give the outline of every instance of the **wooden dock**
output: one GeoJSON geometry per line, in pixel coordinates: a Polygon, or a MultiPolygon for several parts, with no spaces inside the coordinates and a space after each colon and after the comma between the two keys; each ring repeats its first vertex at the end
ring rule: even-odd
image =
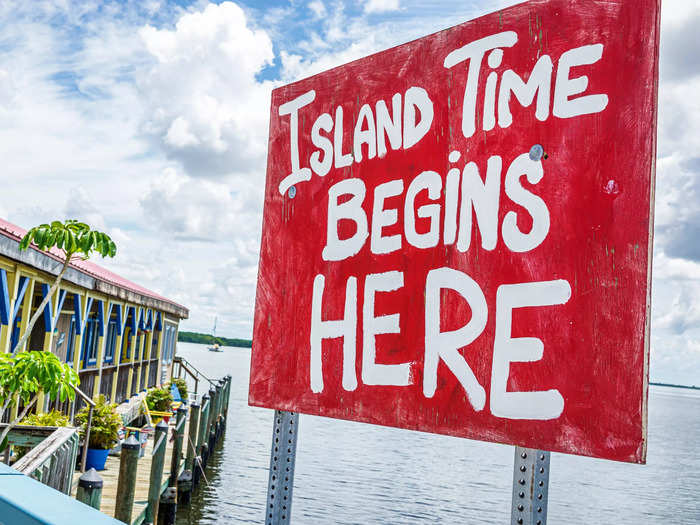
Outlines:
{"type": "MultiPolygon", "coordinates": [[[[138,461],[136,485],[132,515],[133,523],[137,524],[141,522],[147,505],[150,478],[153,444],[153,435],[151,434],[148,439],[143,455],[138,461]]],[[[104,470],[99,472],[103,482],[102,498],[100,512],[114,517],[115,513],[120,461],[120,457],[109,455],[104,470]]],[[[174,422],[176,418],[172,417],[169,426],[169,432],[166,449],[166,462],[162,478],[162,487],[166,486],[170,476],[171,468],[170,458],[172,458],[174,422]]],[[[75,498],[78,481],[82,473],[78,471],[74,473],[71,495],[75,498]]],[[[189,428],[189,416],[185,424],[185,436],[188,436],[189,428]]],[[[179,470],[182,471],[182,463],[179,470]]]]}

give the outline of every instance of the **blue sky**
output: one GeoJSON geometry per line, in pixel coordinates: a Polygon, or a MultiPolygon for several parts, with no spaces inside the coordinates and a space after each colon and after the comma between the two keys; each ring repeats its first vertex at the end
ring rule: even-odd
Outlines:
{"type": "MultiPolygon", "coordinates": [[[[5,0],[0,5],[0,152],[6,184],[0,196],[0,216],[26,227],[54,217],[79,217],[110,232],[120,247],[119,256],[104,265],[191,308],[191,317],[182,328],[209,332],[216,315],[220,334],[244,337],[251,336],[262,206],[262,177],[265,167],[270,90],[277,86],[513,4],[509,1],[319,0],[210,2],[65,0],[24,2],[5,0]]],[[[668,0],[663,3],[656,202],[656,236],[653,289],[651,378],[660,381],[700,384],[700,216],[700,57],[700,0],[668,0]]]]}

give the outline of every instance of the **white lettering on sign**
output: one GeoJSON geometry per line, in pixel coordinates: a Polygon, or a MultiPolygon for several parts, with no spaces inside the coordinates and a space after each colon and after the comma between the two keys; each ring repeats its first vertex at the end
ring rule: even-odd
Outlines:
{"type": "Polygon", "coordinates": [[[394,364],[377,364],[376,359],[376,336],[380,334],[391,334],[400,333],[399,322],[400,314],[394,314],[375,317],[375,296],[377,292],[393,292],[404,286],[403,273],[396,271],[391,271],[379,274],[371,274],[366,277],[365,282],[363,312],[363,339],[362,380],[365,385],[386,385],[405,386],[410,384],[410,363],[394,364]]]}
{"type": "MultiPolygon", "coordinates": [[[[473,162],[466,163],[461,173],[458,168],[451,168],[447,175],[447,192],[442,192],[442,177],[436,171],[423,171],[412,180],[405,191],[403,206],[403,236],[408,244],[419,249],[432,249],[439,243],[441,234],[445,245],[454,243],[457,236],[457,249],[462,252],[469,251],[475,228],[472,222],[472,209],[475,216],[481,238],[481,248],[490,251],[496,249],[499,233],[500,194],[503,162],[500,156],[495,155],[488,158],[485,179],[481,177],[478,166],[473,162]],[[428,219],[428,231],[418,232],[416,224],[418,219],[428,219]],[[426,194],[431,203],[416,206],[416,201],[426,194]],[[445,210],[444,222],[440,222],[443,197],[445,210]],[[461,192],[461,204],[457,210],[457,199],[461,192]]],[[[402,196],[404,192],[404,180],[397,179],[376,186],[374,190],[370,232],[366,213],[363,206],[366,193],[365,184],[360,178],[342,180],[330,187],[328,194],[327,242],[321,254],[324,261],[340,261],[356,255],[364,246],[369,236],[371,252],[378,255],[398,251],[402,245],[402,234],[384,235],[383,229],[398,224],[398,208],[385,206],[385,199],[402,196]],[[338,229],[341,220],[351,220],[355,225],[355,233],[350,237],[342,239],[338,229]]],[[[541,198],[522,186],[521,177],[525,176],[529,184],[534,185],[541,181],[544,175],[541,161],[534,161],[525,153],[515,158],[507,170],[503,184],[506,196],[528,214],[532,221],[531,231],[523,232],[518,227],[518,212],[510,211],[505,214],[501,227],[501,236],[506,247],[513,252],[525,252],[533,250],[547,238],[550,225],[549,210],[541,198]]]]}
{"type": "Polygon", "coordinates": [[[510,362],[534,362],[543,358],[544,346],[540,339],[529,337],[512,338],[511,331],[513,310],[517,308],[557,305],[566,303],[572,294],[569,283],[563,279],[555,281],[526,283],[499,286],[497,291],[496,322],[491,381],[491,395],[490,406],[492,414],[498,417],[513,419],[553,419],[560,416],[564,407],[564,400],[558,390],[527,392],[515,392],[507,391],[510,362]]]}
{"type": "MultiPolygon", "coordinates": [[[[378,162],[394,152],[417,146],[431,131],[435,115],[434,101],[424,88],[414,85],[388,99],[360,101],[312,112],[316,93],[313,89],[279,106],[279,116],[289,116],[290,171],[277,186],[281,196],[294,184],[311,180],[313,173],[323,178],[334,170],[343,170],[328,188],[326,242],[320,255],[325,262],[340,262],[358,255],[366,246],[375,257],[405,249],[429,250],[454,245],[457,252],[502,248],[516,254],[534,251],[546,241],[551,227],[550,210],[536,188],[545,176],[541,159],[522,152],[506,160],[496,153],[477,164],[463,153],[473,151],[470,146],[449,152],[447,165],[428,159],[434,166],[411,167],[413,174],[392,174],[393,179],[376,184],[367,195],[367,182],[344,169],[363,162],[378,162]],[[310,132],[311,151],[300,151],[300,134],[310,132]]],[[[484,333],[489,317],[487,299],[479,284],[462,270],[442,267],[427,270],[424,292],[425,319],[422,394],[432,399],[440,388],[439,373],[451,373],[462,387],[473,410],[482,412],[488,403],[491,413],[499,418],[544,420],[558,418],[566,407],[561,393],[555,389],[524,392],[507,390],[511,364],[541,361],[546,351],[540,338],[512,337],[512,318],[517,308],[550,307],[567,303],[572,293],[567,280],[500,284],[497,288],[490,378],[477,376],[468,363],[469,347],[484,333]],[[470,315],[458,329],[446,330],[440,326],[447,290],[468,304],[470,315]]],[[[574,71],[595,64],[603,58],[604,46],[598,43],[569,49],[556,58],[542,53],[529,71],[508,69],[508,55],[519,41],[516,31],[503,31],[468,43],[446,54],[443,65],[456,80],[448,85],[464,83],[460,118],[462,135],[469,140],[477,132],[508,128],[528,110],[539,123],[553,117],[565,119],[601,112],[608,106],[608,95],[588,92],[589,76],[574,71]]],[[[386,362],[392,350],[381,346],[386,334],[401,334],[400,312],[376,315],[376,301],[416,292],[404,290],[404,272],[389,269],[380,273],[342,277],[345,290],[344,311],[341,319],[322,320],[326,276],[317,274],[313,282],[310,339],[310,389],[317,394],[323,393],[323,340],[342,338],[342,385],[347,392],[358,388],[357,369],[365,386],[407,387],[412,384],[412,367],[418,366],[419,356],[409,362],[386,362]],[[358,333],[361,341],[361,361],[358,365],[358,333]]],[[[447,131],[440,129],[439,140],[446,140],[447,131]]]]}

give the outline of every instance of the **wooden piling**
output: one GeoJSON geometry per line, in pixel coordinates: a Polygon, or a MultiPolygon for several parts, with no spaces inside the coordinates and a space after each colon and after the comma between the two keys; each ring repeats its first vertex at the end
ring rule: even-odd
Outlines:
{"type": "Polygon", "coordinates": [[[184,429],[187,410],[183,405],[177,411],[175,430],[175,438],[172,453],[170,477],[168,483],[168,487],[176,487],[179,473],[180,461],[182,457],[182,447],[184,439],[184,429]]]}
{"type": "Polygon", "coordinates": [[[200,422],[197,439],[197,449],[200,455],[201,460],[200,467],[202,468],[206,467],[208,456],[208,438],[209,432],[208,427],[208,423],[211,404],[211,400],[208,394],[205,394],[202,398],[202,405],[200,415],[200,422]]]}
{"type": "Polygon", "coordinates": [[[154,524],[157,517],[161,491],[163,471],[164,467],[169,426],[162,420],[155,426],[154,441],[154,447],[152,453],[151,470],[150,475],[147,507],[145,513],[144,524],[154,524]]]}
{"type": "Polygon", "coordinates": [[[91,468],[79,478],[76,496],[77,500],[98,510],[100,510],[103,483],[102,479],[94,468],[91,468]]]}
{"type": "Polygon", "coordinates": [[[177,492],[176,487],[168,487],[161,497],[158,516],[158,525],[174,525],[175,523],[177,508],[177,492]]]}
{"type": "Polygon", "coordinates": [[[140,445],[133,435],[122,443],[116,501],[116,505],[114,517],[119,520],[130,524],[131,520],[136,480],[136,476],[140,445]]]}
{"type": "Polygon", "coordinates": [[[199,424],[200,410],[200,405],[193,403],[190,406],[190,412],[189,433],[185,447],[187,451],[185,463],[185,470],[193,471],[194,460],[197,454],[196,443],[197,445],[197,436],[199,424]]]}

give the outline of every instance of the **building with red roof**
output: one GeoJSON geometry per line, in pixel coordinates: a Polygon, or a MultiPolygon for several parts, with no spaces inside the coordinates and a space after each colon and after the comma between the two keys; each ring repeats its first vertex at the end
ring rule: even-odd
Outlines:
{"type": "Polygon", "coordinates": [[[43,312],[43,319],[36,323],[24,348],[15,348],[30,319],[44,298],[65,260],[62,250],[43,251],[34,246],[24,251],[19,251],[19,243],[26,230],[0,218],[0,353],[22,350],[50,350],[72,366],[80,375],[82,391],[93,397],[103,393],[109,400],[118,403],[145,389],[166,382],[171,373],[179,321],[188,317],[187,308],[90,261],[78,260],[70,263],[59,289],[43,312]]]}

